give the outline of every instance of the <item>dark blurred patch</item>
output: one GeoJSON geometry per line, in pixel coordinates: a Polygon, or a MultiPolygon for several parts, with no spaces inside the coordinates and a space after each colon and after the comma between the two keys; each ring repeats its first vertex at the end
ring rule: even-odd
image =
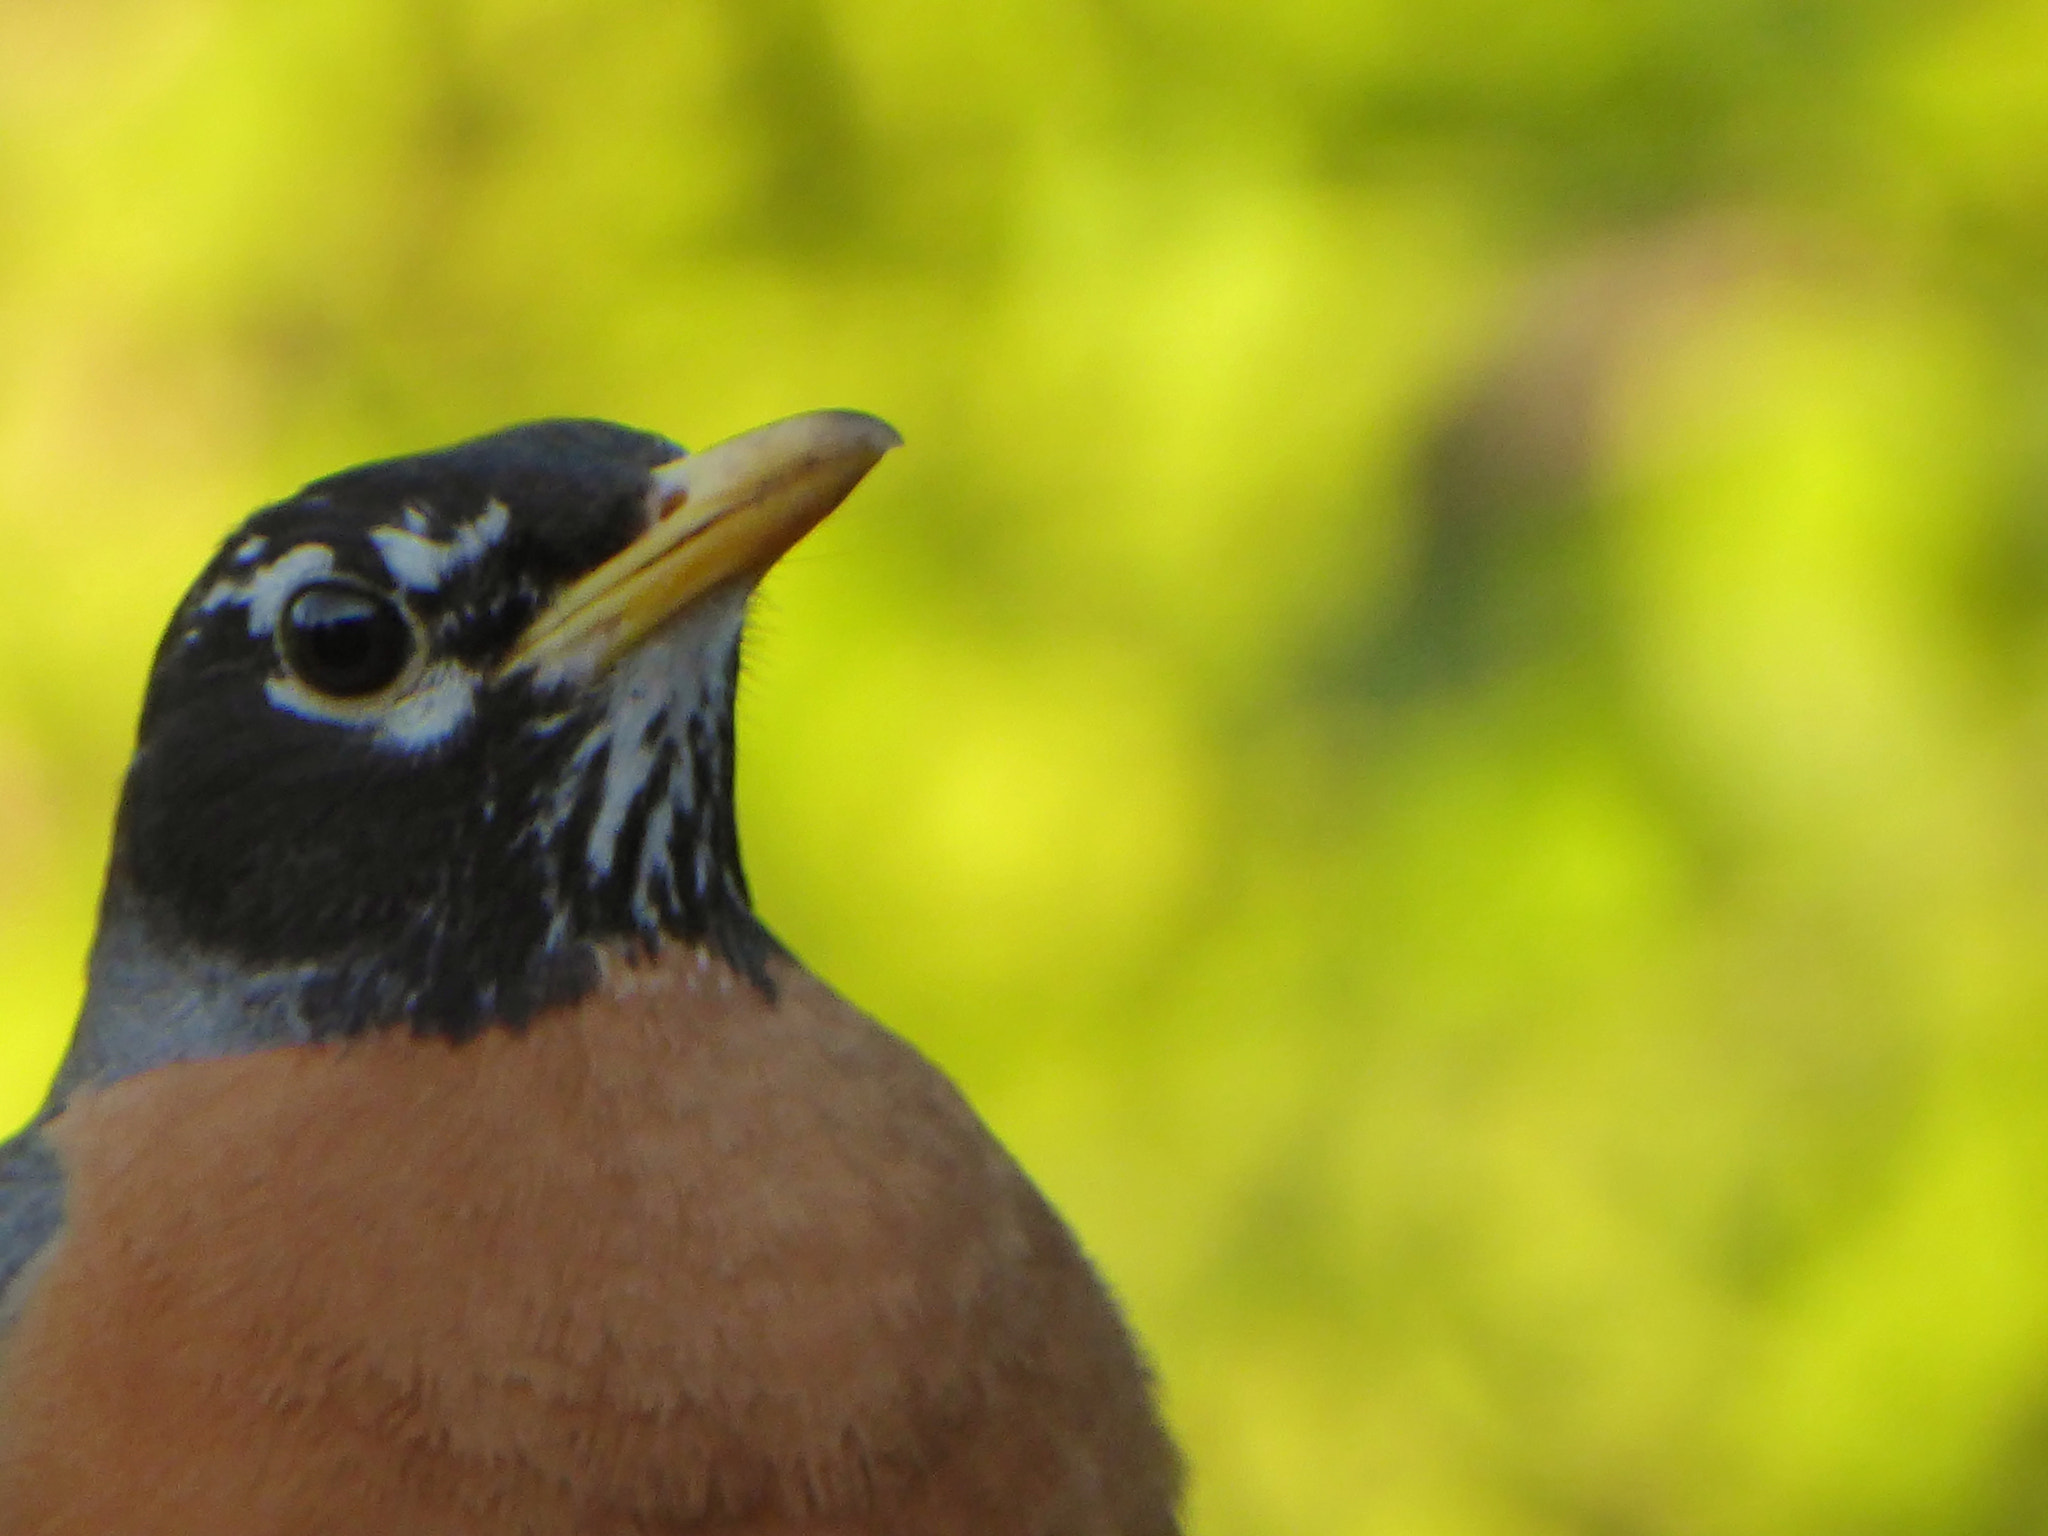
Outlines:
{"type": "Polygon", "coordinates": [[[1368,646],[1357,679],[1364,692],[1389,700],[1476,685],[1546,657],[1582,653],[1599,641],[1605,602],[1593,479],[1597,412],[1608,362],[1598,336],[1571,324],[1547,331],[1494,359],[1419,444],[1414,470],[1413,567],[1389,629],[1368,646]]]}
{"type": "Polygon", "coordinates": [[[1996,679],[2019,705],[2048,693],[2048,367],[2026,370],[2010,381],[2016,441],[2006,444],[1998,462],[2002,475],[1994,491],[1985,533],[1962,572],[1961,610],[1974,625],[1996,679]]]}
{"type": "Polygon", "coordinates": [[[1584,652],[1601,635],[1604,600],[1594,475],[1599,449],[1599,413],[1610,374],[1618,293],[1604,286],[1559,300],[1540,297],[1512,340],[1480,364],[1418,439],[1412,460],[1408,570],[1391,610],[1339,647],[1325,670],[1335,690],[1389,703],[1475,687],[1539,660],[1584,652]]]}
{"type": "Polygon", "coordinates": [[[1332,647],[1316,670],[1324,690],[1390,704],[1471,690],[1525,671],[1603,665],[1616,644],[1612,534],[1606,511],[1610,419],[1626,372],[1773,258],[1759,232],[1735,221],[1697,218],[1623,240],[1535,281],[1496,350],[1481,358],[1418,438],[1412,461],[1408,573],[1389,612],[1373,615],[1332,647]]]}
{"type": "Polygon", "coordinates": [[[1976,1528],[1989,1536],[2032,1536],[2048,1527],[2048,1382],[2036,1386],[2030,1402],[2008,1415],[2004,1437],[1990,1461],[1990,1469],[1982,1486],[1988,1508],[1976,1528]]]}
{"type": "Polygon", "coordinates": [[[730,239],[796,258],[841,255],[859,248],[872,237],[876,213],[877,169],[874,151],[864,132],[842,61],[833,52],[834,20],[816,0],[722,0],[718,8],[735,52],[725,97],[747,127],[753,161],[742,208],[729,227],[730,239]]]}

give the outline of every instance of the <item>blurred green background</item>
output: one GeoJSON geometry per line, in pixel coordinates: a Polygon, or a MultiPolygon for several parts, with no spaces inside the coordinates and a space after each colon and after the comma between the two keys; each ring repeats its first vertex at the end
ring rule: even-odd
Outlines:
{"type": "Polygon", "coordinates": [[[763,912],[820,971],[943,1061],[1077,1223],[1154,1347],[1194,1468],[1199,1533],[2022,1533],[2048,1528],[2048,7],[1953,0],[733,0],[7,0],[0,46],[0,1119],[32,1109],[75,1009],[106,833],[149,650],[177,594],[233,519],[325,470],[548,413],[604,414],[702,443],[801,407],[850,404],[889,416],[911,444],[767,584],[742,717],[744,835],[763,912]]]}

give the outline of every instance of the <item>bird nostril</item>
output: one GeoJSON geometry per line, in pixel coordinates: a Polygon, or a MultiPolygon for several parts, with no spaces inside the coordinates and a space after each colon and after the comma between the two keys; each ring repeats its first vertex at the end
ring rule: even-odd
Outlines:
{"type": "Polygon", "coordinates": [[[686,454],[658,466],[650,473],[647,492],[647,503],[651,511],[650,526],[672,519],[687,508],[690,500],[690,473],[693,458],[686,454]]]}

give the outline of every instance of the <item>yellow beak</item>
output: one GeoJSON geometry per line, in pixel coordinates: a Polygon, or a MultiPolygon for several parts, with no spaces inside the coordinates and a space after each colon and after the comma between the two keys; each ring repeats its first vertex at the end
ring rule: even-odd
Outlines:
{"type": "Polygon", "coordinates": [[[902,443],[896,431],[878,418],[852,411],[817,411],[768,424],[654,469],[649,490],[650,526],[626,548],[571,585],[534,619],[516,644],[503,669],[603,669],[707,593],[735,583],[750,586],[846,497],[882,456],[902,443]]]}

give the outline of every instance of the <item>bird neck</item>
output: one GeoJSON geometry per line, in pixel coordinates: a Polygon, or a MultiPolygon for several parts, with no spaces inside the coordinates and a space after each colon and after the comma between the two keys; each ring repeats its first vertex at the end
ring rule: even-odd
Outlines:
{"type": "MultiPolygon", "coordinates": [[[[71,1045],[43,1113],[52,1114],[81,1086],[107,1084],[160,1066],[383,1032],[399,1032],[460,1042],[482,1033],[478,1027],[451,1028],[444,1017],[407,1005],[403,979],[383,973],[354,956],[259,965],[185,942],[124,879],[110,877],[88,968],[88,989],[71,1045]]],[[[526,996],[540,1001],[521,1013],[495,1021],[506,1029],[547,1028],[548,1015],[573,1006],[599,989],[606,974],[662,962],[664,956],[680,949],[713,956],[742,984],[772,1002],[771,960],[787,952],[746,907],[707,912],[702,929],[687,935],[577,941],[534,963],[526,996]]]]}

